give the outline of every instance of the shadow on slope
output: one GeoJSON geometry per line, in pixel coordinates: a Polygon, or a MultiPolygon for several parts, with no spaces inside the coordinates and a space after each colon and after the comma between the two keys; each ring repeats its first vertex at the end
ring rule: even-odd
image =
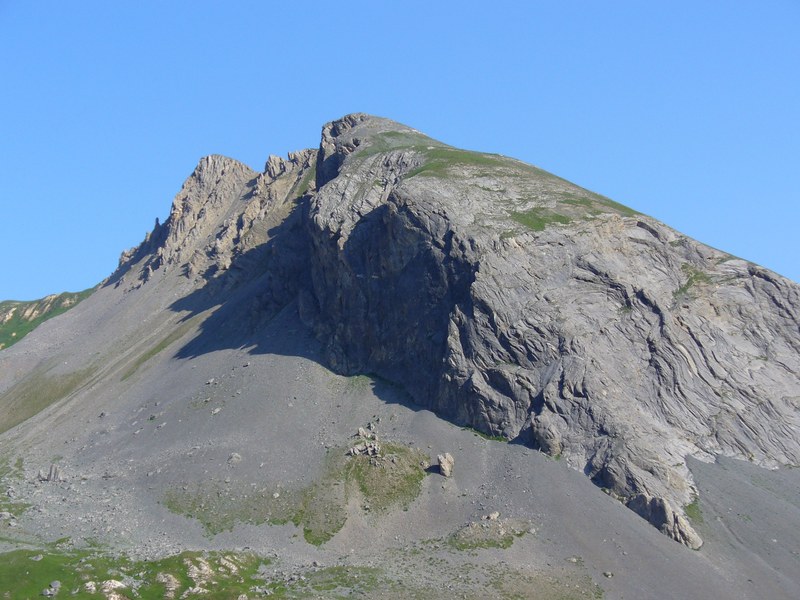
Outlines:
{"type": "Polygon", "coordinates": [[[268,241],[236,256],[227,269],[220,271],[215,263],[204,272],[205,286],[174,302],[170,308],[176,312],[189,312],[182,321],[187,321],[197,315],[213,310],[200,326],[200,333],[177,353],[177,358],[192,358],[219,350],[237,348],[249,348],[252,353],[270,353],[276,351],[263,337],[264,331],[273,318],[296,300],[301,282],[308,270],[308,248],[307,235],[302,224],[303,215],[307,210],[307,199],[299,202],[284,221],[268,231],[268,241]]]}
{"type": "MultiPolygon", "coordinates": [[[[299,297],[310,283],[310,242],[304,222],[307,217],[309,197],[300,199],[287,218],[269,231],[266,242],[236,257],[228,269],[218,272],[213,264],[206,273],[206,284],[192,293],[174,302],[169,308],[176,312],[187,312],[181,322],[186,322],[200,314],[210,312],[200,325],[200,332],[176,353],[175,358],[189,359],[222,350],[243,349],[252,355],[269,354],[300,357],[313,361],[327,369],[332,369],[323,345],[301,318],[299,297]]],[[[401,404],[416,411],[426,408],[414,403],[404,386],[370,373],[370,384],[375,395],[386,403],[401,404]]],[[[340,373],[348,376],[364,373],[340,373]]]]}

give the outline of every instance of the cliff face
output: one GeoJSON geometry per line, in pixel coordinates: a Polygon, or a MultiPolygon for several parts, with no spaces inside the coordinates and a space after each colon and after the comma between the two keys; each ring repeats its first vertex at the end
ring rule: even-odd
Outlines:
{"type": "Polygon", "coordinates": [[[303,315],[327,346],[330,366],[345,373],[371,372],[403,385],[420,404],[456,421],[488,433],[520,440],[567,461],[670,536],[694,548],[702,543],[682,513],[696,493],[684,459],[688,454],[708,458],[719,453],[767,465],[800,463],[799,417],[800,389],[799,286],[769,271],[696,242],[651,219],[527,165],[504,157],[458,151],[389,121],[356,115],[326,126],[318,160],[318,192],[310,202],[308,225],[312,246],[310,287],[303,296],[303,315]]]}
{"type": "Polygon", "coordinates": [[[204,159],[177,195],[168,221],[157,226],[140,247],[123,255],[119,271],[107,282],[133,291],[175,277],[216,297],[253,295],[241,317],[252,329],[296,300],[303,319],[324,345],[328,366],[342,374],[372,373],[403,386],[417,403],[455,422],[521,442],[566,461],[671,537],[695,549],[702,543],[682,509],[697,495],[685,457],[733,456],[765,466],[800,463],[800,312],[800,287],[778,275],[692,240],[658,222],[524,163],[506,157],[457,150],[391,121],[358,114],[325,125],[320,148],[289,155],[288,160],[271,157],[260,175],[233,160],[214,156],[204,159]]]}

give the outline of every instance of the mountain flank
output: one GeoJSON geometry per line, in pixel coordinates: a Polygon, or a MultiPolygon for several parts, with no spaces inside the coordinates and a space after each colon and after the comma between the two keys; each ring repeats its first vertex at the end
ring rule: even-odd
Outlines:
{"type": "MultiPolygon", "coordinates": [[[[117,546],[128,538],[147,556],[204,546],[229,547],[238,535],[310,564],[312,556],[343,557],[354,544],[397,549],[432,532],[452,545],[506,550],[515,570],[568,548],[600,565],[609,557],[598,540],[625,538],[614,561],[639,552],[641,573],[681,581],[671,593],[651,593],[636,575],[620,582],[593,566],[605,590],[644,597],[716,596],[731,590],[705,575],[715,569],[734,573],[742,541],[730,541],[698,513],[698,505],[729,519],[714,498],[704,505],[703,490],[717,498],[733,459],[750,463],[745,490],[765,467],[781,471],[781,489],[793,489],[793,478],[780,469],[800,464],[800,287],[765,269],[702,244],[636,211],[510,157],[454,149],[404,125],[362,113],[325,124],[319,148],[269,158],[262,173],[225,156],[204,157],[176,195],[169,217],[120,258],[120,267],[91,297],[0,354],[0,405],[5,413],[0,453],[46,470],[52,463],[86,485],[57,481],[90,518],[90,531],[117,546]],[[402,503],[371,497],[367,468],[398,470],[389,487],[410,483],[402,503]],[[451,452],[453,473],[439,485],[410,467],[451,452]],[[119,505],[119,527],[95,505],[110,498],[119,505]],[[535,545],[539,530],[546,530],[558,551],[535,545]],[[307,548],[292,546],[292,527],[301,527],[307,548]],[[158,518],[172,543],[152,537],[158,518]],[[693,472],[709,479],[700,486],[693,472]]],[[[41,484],[31,485],[45,514],[59,514],[58,534],[89,537],[81,521],[41,484]]],[[[798,582],[784,574],[790,559],[747,576],[772,583],[773,597],[790,597],[798,582]]],[[[793,503],[780,510],[788,521],[800,517],[793,503]]],[[[724,522],[731,532],[750,525],[724,522]]],[[[755,495],[766,506],[773,496],[755,495]]]]}
{"type": "Polygon", "coordinates": [[[74,293],[67,292],[59,294],[50,295],[38,300],[30,301],[6,301],[0,302],[0,350],[9,347],[20,340],[42,322],[65,312],[92,293],[94,288],[80,292],[74,293]]]}

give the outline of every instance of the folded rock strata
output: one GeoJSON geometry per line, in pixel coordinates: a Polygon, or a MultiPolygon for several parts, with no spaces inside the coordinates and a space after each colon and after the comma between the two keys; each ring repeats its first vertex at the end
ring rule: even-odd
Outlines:
{"type": "Polygon", "coordinates": [[[216,293],[256,281],[251,319],[267,318],[296,300],[303,319],[324,344],[329,367],[343,374],[371,373],[404,386],[417,403],[447,418],[491,435],[517,439],[568,462],[669,536],[695,549],[703,543],[682,510],[697,494],[684,457],[733,456],[767,466],[800,463],[800,319],[800,287],[777,274],[697,242],[644,215],[512,158],[454,149],[397,123],[357,113],[325,125],[319,149],[290,154],[287,160],[271,157],[260,174],[233,160],[217,156],[205,157],[177,196],[168,221],[157,226],[140,247],[123,255],[120,270],[108,283],[137,287],[174,269],[216,293]]]}

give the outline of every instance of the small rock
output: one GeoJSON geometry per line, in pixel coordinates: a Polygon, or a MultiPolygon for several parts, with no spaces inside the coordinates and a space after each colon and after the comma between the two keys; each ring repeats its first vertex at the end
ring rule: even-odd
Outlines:
{"type": "Polygon", "coordinates": [[[498,519],[500,515],[499,511],[494,511],[485,517],[486,520],[489,520],[493,521],[498,519]]]}
{"type": "Polygon", "coordinates": [[[611,578],[615,575],[613,573],[609,571],[605,571],[604,573],[603,571],[603,576],[607,578],[611,578]]]}
{"type": "Polygon", "coordinates": [[[229,455],[228,460],[228,464],[235,464],[241,462],[242,458],[243,457],[239,454],[235,452],[234,452],[229,455]]]}
{"type": "Polygon", "coordinates": [[[221,407],[217,407],[211,410],[211,414],[212,416],[217,414],[221,411],[221,407]]]}

